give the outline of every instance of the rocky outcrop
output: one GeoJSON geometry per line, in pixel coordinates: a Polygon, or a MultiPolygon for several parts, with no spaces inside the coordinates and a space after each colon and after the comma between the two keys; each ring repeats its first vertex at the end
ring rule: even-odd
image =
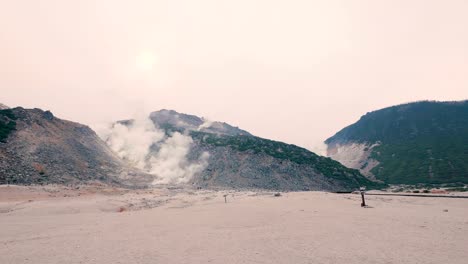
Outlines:
{"type": "Polygon", "coordinates": [[[150,118],[154,123],[158,127],[175,131],[197,131],[225,135],[245,135],[252,136],[249,132],[230,125],[224,122],[212,121],[194,115],[190,115],[176,112],[177,111],[164,109],[162,110],[153,112],[150,114],[150,118]]]}
{"type": "Polygon", "coordinates": [[[339,162],[345,166],[349,168],[360,170],[361,173],[370,179],[375,180],[375,176],[372,172],[372,169],[376,167],[379,163],[378,161],[370,157],[372,151],[375,147],[379,145],[378,143],[373,144],[369,144],[353,142],[348,142],[350,143],[338,144],[340,143],[328,145],[327,152],[327,156],[339,162]]]}
{"type": "Polygon", "coordinates": [[[10,183],[21,184],[52,183],[64,184],[89,182],[96,181],[104,183],[132,186],[144,186],[150,182],[152,178],[138,170],[129,167],[115,155],[97,135],[87,126],[57,118],[49,111],[44,111],[36,109],[13,108],[15,109],[1,111],[11,111],[7,115],[3,112],[1,118],[6,122],[15,122],[15,126],[4,142],[0,144],[0,184],[10,183]]]}
{"type": "Polygon", "coordinates": [[[190,154],[196,157],[201,153],[206,152],[210,153],[207,167],[193,178],[192,183],[198,186],[207,187],[244,188],[250,189],[253,188],[290,191],[306,191],[310,190],[321,191],[344,191],[356,189],[360,186],[368,185],[370,189],[374,185],[362,177],[358,172],[345,168],[338,163],[323,157],[310,157],[311,161],[301,163],[294,160],[276,157],[266,152],[257,152],[254,150],[240,150],[233,146],[218,146],[207,143],[202,140],[196,138],[190,154]],[[327,165],[330,170],[326,169],[327,165]]]}

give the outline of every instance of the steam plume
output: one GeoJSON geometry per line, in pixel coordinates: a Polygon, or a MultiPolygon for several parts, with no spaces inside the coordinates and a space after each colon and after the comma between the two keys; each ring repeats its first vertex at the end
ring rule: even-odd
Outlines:
{"type": "Polygon", "coordinates": [[[189,161],[187,158],[194,140],[188,135],[177,132],[167,135],[163,130],[156,128],[153,122],[147,116],[137,118],[128,124],[115,123],[103,129],[97,130],[99,135],[109,146],[114,151],[123,159],[132,165],[149,173],[155,175],[154,184],[183,183],[187,183],[197,173],[201,172],[208,164],[209,153],[205,152],[196,161],[189,161]]]}
{"type": "Polygon", "coordinates": [[[205,118],[203,119],[204,121],[205,122],[198,127],[198,131],[201,131],[202,129],[211,127],[213,123],[214,122],[205,118]]]}

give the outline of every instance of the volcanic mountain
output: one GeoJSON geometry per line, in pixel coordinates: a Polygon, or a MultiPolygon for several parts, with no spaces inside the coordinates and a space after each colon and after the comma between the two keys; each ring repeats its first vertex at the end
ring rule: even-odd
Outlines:
{"type": "Polygon", "coordinates": [[[364,175],[389,183],[400,184],[407,184],[428,183],[432,184],[451,183],[468,183],[468,101],[452,102],[443,102],[424,101],[394,106],[368,113],[361,117],[359,121],[343,129],[325,141],[328,147],[328,156],[351,168],[359,169],[364,175]]]}
{"type": "Polygon", "coordinates": [[[20,107],[0,110],[0,184],[10,183],[21,184],[54,183],[62,184],[77,183],[98,182],[128,186],[144,186],[151,182],[152,177],[127,165],[109,149],[105,143],[89,127],[76,123],[59,119],[50,112],[37,109],[26,109],[20,107]]]}
{"type": "MultiPolygon", "coordinates": [[[[186,156],[188,162],[195,162],[205,155],[207,159],[202,168],[193,175],[189,182],[194,185],[201,187],[243,188],[256,188],[276,190],[318,190],[339,191],[352,190],[362,186],[375,187],[379,185],[362,176],[357,170],[347,168],[339,163],[329,158],[320,156],[306,149],[293,145],[254,136],[248,132],[223,122],[211,122],[197,116],[179,113],[172,110],[161,110],[150,114],[149,118],[154,125],[169,136],[178,133],[190,137],[190,149],[186,156]]],[[[161,146],[156,143],[151,148],[149,155],[160,156],[161,146]]],[[[134,120],[126,120],[117,122],[126,126],[132,126],[134,120]]],[[[109,138],[105,139],[109,142],[109,138]]]]}
{"type": "MultiPolygon", "coordinates": [[[[98,182],[133,187],[141,187],[162,183],[186,183],[203,188],[238,188],[249,189],[349,191],[361,186],[376,187],[381,186],[364,177],[356,170],[347,168],[334,160],[317,155],[301,147],[257,137],[242,129],[222,122],[211,122],[197,116],[178,113],[171,110],[163,110],[151,113],[147,120],[154,128],[153,135],[165,140],[151,141],[143,160],[142,166],[138,166],[130,160],[118,156],[121,152],[115,152],[105,144],[113,142],[125,146],[125,141],[120,141],[113,138],[104,138],[106,142],[100,139],[95,132],[86,126],[57,118],[51,112],[38,109],[16,108],[0,110],[0,184],[8,183],[23,184],[52,183],[65,184],[98,182]]],[[[141,134],[132,134],[137,143],[131,145],[134,149],[145,150],[146,146],[137,144],[145,135],[144,129],[141,134]]],[[[135,120],[115,122],[114,126],[130,127],[135,125],[135,120]]]]}

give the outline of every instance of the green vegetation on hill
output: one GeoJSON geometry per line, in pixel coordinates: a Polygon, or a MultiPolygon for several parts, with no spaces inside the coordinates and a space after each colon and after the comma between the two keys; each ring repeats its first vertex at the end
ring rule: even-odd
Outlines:
{"type": "Polygon", "coordinates": [[[380,145],[374,148],[370,157],[381,163],[371,171],[377,178],[388,183],[403,183],[407,184],[426,183],[438,184],[442,183],[459,182],[468,183],[468,101],[458,102],[434,102],[424,101],[420,102],[395,106],[365,114],[357,123],[345,128],[326,141],[327,144],[344,144],[349,142],[370,143],[368,144],[379,143],[380,145]]]}
{"type": "Polygon", "coordinates": [[[288,160],[298,164],[312,166],[317,171],[329,178],[346,182],[348,182],[350,188],[354,188],[358,186],[366,186],[369,188],[379,188],[384,185],[370,181],[364,177],[356,170],[347,168],[338,162],[326,157],[319,156],[308,150],[297,146],[276,141],[265,139],[253,136],[230,136],[192,131],[191,135],[194,139],[198,139],[204,143],[215,146],[226,146],[242,152],[251,152],[257,154],[264,154],[282,160],[288,160]]]}
{"type": "Polygon", "coordinates": [[[16,118],[11,109],[3,109],[5,110],[0,110],[0,142],[1,142],[5,143],[10,133],[16,129],[16,121],[15,123],[16,118]]]}

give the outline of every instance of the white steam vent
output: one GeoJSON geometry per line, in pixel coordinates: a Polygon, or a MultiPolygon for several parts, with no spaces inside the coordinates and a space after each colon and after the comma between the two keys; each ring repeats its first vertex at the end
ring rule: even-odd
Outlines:
{"type": "Polygon", "coordinates": [[[176,132],[168,136],[163,130],[156,128],[152,121],[146,116],[141,118],[136,118],[129,124],[124,124],[116,123],[98,131],[99,135],[109,146],[114,151],[123,159],[138,168],[155,176],[153,184],[185,183],[189,182],[194,175],[202,171],[208,164],[209,153],[205,152],[195,161],[190,161],[186,158],[190,151],[193,141],[190,136],[176,132]]]}

